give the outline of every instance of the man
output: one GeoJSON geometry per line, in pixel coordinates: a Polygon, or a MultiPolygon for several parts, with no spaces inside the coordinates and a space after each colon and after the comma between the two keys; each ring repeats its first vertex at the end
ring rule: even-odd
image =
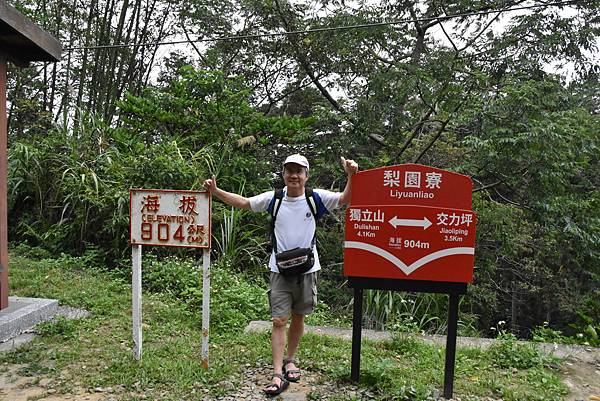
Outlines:
{"type": "MultiPolygon", "coordinates": [[[[304,330],[304,317],[313,311],[316,301],[316,293],[317,271],[321,269],[314,239],[316,227],[316,222],[305,195],[305,185],[309,177],[309,162],[303,155],[295,154],[286,158],[283,164],[283,178],[286,186],[283,191],[283,198],[276,215],[274,233],[277,253],[296,248],[313,248],[314,263],[311,269],[305,273],[297,276],[283,276],[276,265],[275,248],[271,255],[269,265],[271,271],[270,280],[269,298],[272,320],[272,332],[271,341],[274,371],[271,382],[264,390],[267,395],[277,395],[284,391],[290,383],[300,380],[301,373],[296,364],[295,355],[304,330]],[[287,336],[287,354],[284,359],[284,352],[286,340],[285,331],[290,313],[292,317],[287,336]]],[[[250,198],[225,191],[217,187],[215,176],[204,181],[204,188],[228,205],[251,210],[255,212],[263,212],[267,210],[275,195],[275,191],[269,191],[250,198]]],[[[341,163],[347,175],[347,181],[344,191],[339,193],[318,189],[313,190],[326,210],[333,210],[349,203],[352,177],[359,170],[356,161],[341,159],[341,163]]]]}

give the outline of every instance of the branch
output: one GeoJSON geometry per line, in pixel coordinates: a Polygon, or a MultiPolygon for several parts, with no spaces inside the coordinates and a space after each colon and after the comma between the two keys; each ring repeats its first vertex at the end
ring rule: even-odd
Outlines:
{"type": "Polygon", "coordinates": [[[192,41],[190,37],[187,29],[185,25],[182,22],[181,26],[186,37],[186,38],[192,46],[200,58],[201,62],[205,64],[206,64],[206,60],[199,49],[198,48],[195,43],[195,41],[192,41]]]}
{"type": "Polygon", "coordinates": [[[459,50],[450,36],[446,31],[442,22],[443,21],[439,21],[439,24],[443,32],[446,37],[450,42],[456,53],[458,53],[462,50],[465,50],[463,49],[459,50]]]}
{"type": "Polygon", "coordinates": [[[474,193],[485,190],[491,188],[492,188],[504,182],[504,181],[501,180],[494,183],[486,185],[483,186],[472,190],[472,193],[474,193]]]}
{"type": "Polygon", "coordinates": [[[448,118],[444,121],[434,137],[430,142],[423,150],[415,160],[414,163],[418,163],[425,154],[434,144],[441,136],[444,131],[446,126],[450,121],[453,116],[466,102],[468,96],[474,85],[472,83],[462,100],[454,109],[448,118]]]}
{"type": "Polygon", "coordinates": [[[420,120],[418,123],[413,126],[412,130],[412,134],[407,140],[394,159],[398,160],[403,154],[420,132],[421,127],[427,122],[429,117],[435,112],[435,107],[441,100],[450,81],[450,79],[445,82],[443,86],[440,90],[436,99],[433,104],[433,107],[430,108],[420,120]]]}
{"type": "Polygon", "coordinates": [[[416,83],[417,88],[419,95],[419,96],[422,101],[428,108],[434,112],[435,112],[435,102],[434,105],[430,105],[425,98],[423,94],[419,83],[421,81],[417,80],[416,83]]]}
{"type": "Polygon", "coordinates": [[[270,99],[269,101],[269,105],[267,111],[263,114],[267,115],[270,111],[273,105],[284,99],[290,95],[303,89],[309,86],[312,82],[302,84],[298,86],[292,90],[289,91],[281,94],[281,95],[274,99],[270,99]]]}
{"type": "Polygon", "coordinates": [[[400,158],[413,141],[418,135],[422,126],[427,122],[429,117],[432,114],[433,110],[431,107],[427,112],[420,120],[418,123],[413,126],[411,136],[407,139],[405,143],[396,156],[395,160],[401,159],[400,158]]]}
{"type": "Polygon", "coordinates": [[[421,54],[425,49],[424,40],[427,27],[424,28],[417,23],[418,18],[412,6],[409,9],[410,14],[414,21],[415,28],[417,33],[416,38],[416,42],[415,47],[411,56],[411,64],[416,65],[419,59],[421,54]]]}
{"type": "MultiPolygon", "coordinates": [[[[305,55],[300,53],[301,44],[295,35],[290,37],[291,41],[295,42],[293,48],[298,62],[305,72],[321,93],[338,112],[346,113],[342,106],[335,100],[324,86],[320,82],[318,78],[312,70],[305,55]]],[[[277,9],[279,15],[286,30],[290,32],[290,24],[286,19],[282,11],[278,0],[275,1],[277,9]]]]}
{"type": "MultiPolygon", "coordinates": [[[[423,149],[419,155],[414,161],[414,163],[418,163],[420,160],[425,154],[434,144],[441,136],[447,124],[449,123],[452,116],[449,117],[449,118],[445,120],[437,131],[434,137],[427,146],[423,149]]],[[[460,105],[455,108],[455,109],[452,114],[457,111],[460,106],[460,105]]]]}
{"type": "Polygon", "coordinates": [[[494,188],[495,193],[506,202],[513,205],[523,209],[531,211],[533,210],[532,208],[521,204],[517,202],[511,200],[502,195],[497,189],[498,188],[494,188]]]}
{"type": "Polygon", "coordinates": [[[494,21],[498,19],[498,18],[502,13],[503,12],[498,12],[495,17],[493,17],[479,33],[465,44],[465,46],[459,50],[459,52],[464,50],[470,46],[488,29],[494,21]]]}

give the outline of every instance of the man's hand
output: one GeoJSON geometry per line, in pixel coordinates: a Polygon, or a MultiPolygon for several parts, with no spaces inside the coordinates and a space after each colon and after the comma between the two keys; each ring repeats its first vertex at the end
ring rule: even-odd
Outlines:
{"type": "Polygon", "coordinates": [[[344,170],[348,176],[352,176],[358,172],[358,164],[353,160],[349,159],[347,160],[343,157],[341,157],[341,163],[344,169],[344,170]]]}
{"type": "Polygon", "coordinates": [[[233,193],[225,191],[217,187],[216,178],[214,174],[211,179],[206,179],[203,184],[204,189],[208,191],[222,201],[228,205],[239,208],[250,209],[250,203],[249,199],[243,196],[233,193]]]}
{"type": "Polygon", "coordinates": [[[204,189],[209,191],[212,195],[217,190],[217,186],[216,177],[214,174],[211,179],[206,179],[203,184],[204,189]]]}

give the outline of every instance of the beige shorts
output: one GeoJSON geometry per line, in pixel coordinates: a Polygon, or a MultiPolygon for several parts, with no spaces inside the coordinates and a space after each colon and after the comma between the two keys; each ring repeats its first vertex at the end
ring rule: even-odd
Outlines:
{"type": "Polygon", "coordinates": [[[272,317],[288,317],[291,313],[302,315],[309,315],[314,309],[317,302],[317,278],[318,272],[310,273],[297,276],[290,276],[286,277],[278,273],[270,272],[270,288],[268,292],[270,308],[272,317]]]}

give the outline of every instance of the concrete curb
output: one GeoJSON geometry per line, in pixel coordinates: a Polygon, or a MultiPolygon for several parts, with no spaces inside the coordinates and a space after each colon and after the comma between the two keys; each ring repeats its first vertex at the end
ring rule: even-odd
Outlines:
{"type": "Polygon", "coordinates": [[[50,320],[57,314],[59,306],[57,300],[35,298],[9,297],[9,306],[0,312],[0,343],[8,340],[20,334],[32,329],[35,325],[41,322],[50,320]]]}

